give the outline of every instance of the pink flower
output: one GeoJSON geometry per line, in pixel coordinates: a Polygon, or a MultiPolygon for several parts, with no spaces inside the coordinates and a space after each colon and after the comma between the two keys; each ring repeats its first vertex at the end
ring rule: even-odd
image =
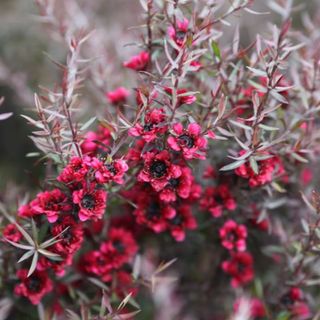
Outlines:
{"type": "Polygon", "coordinates": [[[159,109],[153,109],[145,114],[144,121],[144,123],[137,123],[134,127],[130,128],[128,132],[130,136],[138,137],[142,137],[146,142],[150,142],[156,139],[158,134],[162,134],[163,133],[167,130],[167,126],[164,123],[166,119],[166,115],[163,109],[161,108],[159,109]]]}
{"type": "Polygon", "coordinates": [[[49,222],[52,223],[56,222],[60,214],[67,212],[71,210],[71,205],[68,201],[67,196],[59,189],[55,189],[51,191],[45,191],[38,194],[36,198],[30,204],[31,208],[38,214],[45,214],[49,222]]]}
{"type": "MultiPolygon", "coordinates": [[[[235,173],[239,176],[249,180],[249,186],[252,188],[264,185],[271,182],[276,175],[283,174],[285,171],[282,163],[279,157],[275,156],[270,156],[272,157],[267,159],[258,161],[259,169],[258,175],[255,173],[251,167],[249,162],[244,163],[239,167],[235,169],[235,173]]],[[[241,155],[245,153],[245,151],[241,151],[239,154],[241,155]]]]}
{"type": "Polygon", "coordinates": [[[145,69],[149,61],[149,53],[145,51],[143,51],[139,53],[139,54],[132,57],[131,58],[131,59],[123,63],[124,67],[128,68],[138,71],[146,70],[145,69]]]}
{"type": "Polygon", "coordinates": [[[4,238],[14,242],[18,242],[21,240],[22,236],[22,235],[14,223],[9,223],[4,229],[2,233],[2,234],[4,238]]]}
{"type": "Polygon", "coordinates": [[[235,200],[230,192],[229,188],[226,184],[222,184],[216,187],[208,187],[206,188],[202,197],[200,201],[200,205],[202,209],[210,212],[212,216],[216,218],[221,216],[224,209],[231,211],[235,210],[237,205],[235,200]]]}
{"type": "Polygon", "coordinates": [[[185,159],[189,160],[195,158],[201,159],[205,159],[204,153],[207,146],[207,141],[205,137],[201,133],[201,128],[198,124],[194,123],[190,123],[186,129],[184,129],[181,123],[177,123],[173,125],[173,135],[169,136],[167,141],[169,146],[174,150],[182,153],[185,159]]]}
{"type": "Polygon", "coordinates": [[[111,133],[109,129],[101,125],[98,127],[97,131],[90,131],[86,133],[85,138],[85,139],[81,145],[81,149],[83,153],[84,154],[88,155],[95,156],[99,153],[102,153],[107,151],[107,147],[110,143],[111,133]]]}
{"type": "Polygon", "coordinates": [[[184,20],[178,20],[177,23],[177,27],[175,31],[175,28],[172,26],[171,25],[168,29],[168,34],[171,39],[175,41],[178,46],[182,46],[184,43],[188,29],[189,22],[188,19],[184,18],[182,19],[184,20]]]}
{"type": "Polygon", "coordinates": [[[229,274],[232,278],[231,283],[232,287],[236,288],[240,286],[248,283],[252,280],[254,276],[253,263],[253,259],[250,253],[246,252],[236,252],[231,254],[231,259],[227,260],[222,263],[222,268],[225,273],[229,274]]]}
{"type": "Polygon", "coordinates": [[[226,249],[231,250],[245,251],[246,249],[246,244],[247,230],[245,226],[243,225],[238,225],[235,221],[230,219],[231,220],[226,221],[224,225],[220,228],[219,233],[222,244],[226,249]]]}
{"type": "Polygon", "coordinates": [[[98,183],[108,183],[112,181],[119,184],[123,184],[124,182],[123,177],[125,173],[128,169],[128,167],[127,163],[123,160],[119,159],[110,161],[102,162],[96,158],[92,160],[92,166],[95,170],[95,177],[98,183]]]}
{"type": "Polygon", "coordinates": [[[87,187],[85,186],[81,189],[73,192],[73,202],[79,206],[79,213],[78,213],[80,221],[85,221],[89,219],[97,220],[95,219],[101,219],[106,209],[107,195],[106,191],[102,189],[98,189],[93,182],[91,185],[87,187]]]}
{"type": "MultiPolygon", "coordinates": [[[[177,103],[176,108],[177,108],[184,104],[190,105],[196,101],[196,96],[192,95],[184,95],[189,91],[186,89],[178,89],[176,93],[177,93],[177,103]]],[[[165,92],[172,96],[173,93],[173,89],[169,87],[164,87],[165,92]]]]}
{"type": "Polygon", "coordinates": [[[14,291],[16,295],[23,296],[29,299],[33,305],[38,305],[41,300],[43,296],[52,291],[53,286],[47,272],[35,271],[31,276],[27,277],[28,271],[27,269],[22,269],[17,271],[17,276],[20,280],[22,282],[15,286],[14,291]]]}
{"type": "Polygon", "coordinates": [[[137,177],[138,181],[142,182],[146,182],[150,183],[154,190],[158,192],[165,188],[166,186],[170,184],[170,180],[179,178],[182,173],[180,166],[172,164],[168,150],[164,150],[160,152],[155,151],[147,152],[142,156],[144,160],[144,166],[137,177]]]}
{"type": "Polygon", "coordinates": [[[186,232],[186,230],[193,230],[197,228],[197,222],[192,213],[191,207],[188,205],[181,205],[181,206],[177,208],[175,217],[172,219],[168,220],[168,227],[170,232],[172,236],[177,242],[181,242],[185,240],[186,232]]]}
{"type": "Polygon", "coordinates": [[[115,105],[124,103],[126,100],[126,99],[130,94],[130,93],[126,88],[122,87],[119,87],[113,91],[106,93],[106,96],[109,102],[115,105]]]}
{"type": "Polygon", "coordinates": [[[162,201],[167,202],[173,202],[177,200],[177,196],[183,199],[187,199],[189,197],[192,185],[194,181],[194,177],[192,176],[192,172],[190,168],[188,167],[181,167],[181,175],[177,178],[174,179],[170,179],[169,182],[165,188],[161,191],[159,196],[162,201]]]}

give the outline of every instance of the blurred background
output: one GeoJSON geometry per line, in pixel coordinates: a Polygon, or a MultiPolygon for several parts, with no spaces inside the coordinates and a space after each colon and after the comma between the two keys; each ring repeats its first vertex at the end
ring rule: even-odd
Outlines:
{"type": "MultiPolygon", "coordinates": [[[[26,158],[25,155],[36,150],[28,136],[31,128],[27,125],[24,119],[20,117],[21,113],[28,114],[33,106],[33,92],[39,92],[39,85],[53,87],[59,80],[60,75],[58,69],[49,59],[46,53],[58,61],[64,63],[66,52],[56,42],[51,40],[37,17],[38,12],[34,0],[0,0],[0,96],[6,97],[0,112],[13,112],[14,116],[7,120],[0,123],[0,201],[1,199],[1,190],[8,189],[11,183],[18,184],[21,188],[32,187],[41,173],[41,166],[36,164],[34,158],[26,158]]],[[[78,6],[85,15],[91,27],[103,31],[103,41],[109,56],[113,56],[118,63],[124,59],[121,55],[125,44],[139,39],[139,29],[129,30],[129,27],[138,25],[142,23],[141,16],[142,11],[138,0],[77,0],[78,6]]],[[[258,31],[262,33],[267,30],[267,21],[277,20],[277,16],[270,17],[270,15],[255,16],[247,14],[241,17],[242,22],[241,39],[243,45],[248,45],[258,31]]],[[[302,0],[294,1],[296,5],[306,6],[306,11],[311,13],[314,8],[319,7],[318,0],[302,0]]],[[[267,5],[269,0],[256,0],[254,9],[265,11],[270,11],[267,5]]],[[[298,18],[294,23],[299,26],[300,22],[298,18]]],[[[222,41],[230,41],[226,36],[222,41]]],[[[66,0],[55,0],[62,3],[66,0]]]]}

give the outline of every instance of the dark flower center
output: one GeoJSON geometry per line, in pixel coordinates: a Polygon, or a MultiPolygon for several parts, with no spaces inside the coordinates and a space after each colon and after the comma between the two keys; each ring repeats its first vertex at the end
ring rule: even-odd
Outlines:
{"type": "Polygon", "coordinates": [[[165,175],[165,174],[167,170],[167,166],[164,162],[160,160],[156,160],[151,164],[150,169],[152,176],[156,178],[160,178],[165,175]]]}
{"type": "Polygon", "coordinates": [[[125,249],[125,247],[123,243],[121,241],[117,240],[112,243],[113,246],[118,252],[123,253],[125,249]]]}
{"type": "Polygon", "coordinates": [[[186,134],[181,134],[183,135],[180,135],[178,139],[179,139],[181,145],[186,147],[188,148],[192,148],[194,145],[194,139],[190,136],[186,134]]]}
{"type": "Polygon", "coordinates": [[[38,292],[41,288],[41,281],[38,277],[34,276],[28,279],[27,288],[32,292],[38,292]]]}
{"type": "Polygon", "coordinates": [[[149,124],[145,124],[143,127],[143,130],[147,132],[151,131],[153,127],[153,124],[151,123],[147,123],[149,124]]]}
{"type": "Polygon", "coordinates": [[[172,188],[175,188],[179,186],[179,179],[171,179],[170,178],[169,183],[172,188]]]}
{"type": "Polygon", "coordinates": [[[181,215],[176,215],[171,221],[172,224],[177,225],[181,225],[183,221],[183,219],[181,215]]]}
{"type": "Polygon", "coordinates": [[[177,31],[175,37],[177,38],[175,39],[180,41],[184,40],[186,33],[187,32],[181,31],[177,31]]]}
{"type": "Polygon", "coordinates": [[[109,164],[105,164],[105,166],[109,172],[111,172],[114,176],[117,172],[117,171],[113,164],[111,163],[109,164]]]}
{"type": "Polygon", "coordinates": [[[93,209],[95,206],[95,200],[93,196],[89,194],[84,196],[81,202],[82,206],[87,209],[93,209]]]}
{"type": "Polygon", "coordinates": [[[291,298],[289,294],[287,294],[283,296],[280,301],[281,301],[281,303],[287,307],[290,307],[294,302],[292,298],[291,298]]]}
{"type": "Polygon", "coordinates": [[[158,203],[154,202],[152,202],[147,209],[146,214],[147,219],[153,220],[151,219],[156,218],[160,217],[161,213],[160,207],[158,203]]]}
{"type": "Polygon", "coordinates": [[[70,243],[72,241],[73,237],[73,235],[70,229],[70,226],[69,229],[68,229],[61,235],[63,239],[63,242],[66,243],[70,243]]]}

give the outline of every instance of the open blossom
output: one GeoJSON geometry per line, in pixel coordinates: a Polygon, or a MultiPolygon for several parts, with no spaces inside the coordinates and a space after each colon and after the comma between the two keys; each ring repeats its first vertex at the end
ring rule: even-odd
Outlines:
{"type": "Polygon", "coordinates": [[[257,319],[257,320],[266,316],[266,309],[263,303],[260,299],[256,298],[247,299],[243,298],[239,298],[241,299],[237,299],[234,305],[234,311],[236,312],[239,310],[242,303],[247,304],[249,304],[249,308],[250,316],[251,317],[255,320],[257,319]]]}
{"type": "Polygon", "coordinates": [[[111,137],[111,133],[110,130],[102,125],[98,125],[97,131],[90,131],[86,133],[85,138],[80,147],[83,153],[84,154],[88,155],[95,156],[99,153],[102,154],[102,153],[107,151],[107,146],[109,146],[111,137]]]}
{"type": "Polygon", "coordinates": [[[130,95],[130,93],[126,88],[122,87],[119,87],[113,91],[108,92],[107,91],[106,96],[109,102],[115,105],[124,103],[129,95],[130,95]]]}
{"type": "Polygon", "coordinates": [[[235,252],[231,254],[231,259],[227,260],[222,263],[222,268],[224,272],[228,274],[232,277],[231,284],[234,288],[244,285],[248,283],[252,280],[254,276],[253,263],[253,259],[251,254],[247,252],[235,252]]]}
{"type": "Polygon", "coordinates": [[[68,201],[67,196],[59,189],[54,189],[50,191],[45,191],[38,194],[36,198],[32,201],[31,201],[30,205],[34,211],[38,214],[45,214],[49,222],[52,223],[56,222],[58,218],[63,212],[67,212],[71,210],[71,205],[68,201]]]}
{"type": "Polygon", "coordinates": [[[231,250],[245,251],[246,249],[246,244],[247,230],[245,226],[243,225],[238,225],[235,221],[230,219],[231,220],[226,221],[224,225],[220,228],[219,233],[222,244],[226,249],[231,250]]]}
{"type": "Polygon", "coordinates": [[[181,205],[181,206],[177,208],[175,217],[174,218],[169,220],[168,223],[168,227],[170,232],[172,236],[176,241],[180,242],[185,240],[186,232],[186,230],[193,230],[197,228],[197,222],[192,213],[191,207],[188,205],[181,205]]]}
{"type": "Polygon", "coordinates": [[[163,134],[167,130],[167,126],[164,123],[166,119],[166,115],[164,109],[160,108],[154,108],[146,113],[144,119],[144,124],[138,123],[133,127],[129,129],[129,135],[131,136],[138,137],[142,137],[146,142],[150,142],[157,138],[158,134],[163,134]]]}
{"type": "Polygon", "coordinates": [[[93,250],[95,251],[90,251],[85,254],[81,257],[79,265],[79,269],[83,272],[88,274],[100,277],[102,281],[110,281],[112,278],[111,270],[112,272],[112,267],[109,263],[108,258],[104,253],[98,250],[93,250]]]}
{"type": "Polygon", "coordinates": [[[107,159],[105,162],[101,161],[96,158],[94,158],[91,163],[93,169],[94,167],[95,171],[95,177],[97,182],[100,183],[108,183],[112,181],[119,184],[123,184],[124,182],[123,177],[127,170],[128,170],[128,166],[126,162],[126,161],[119,159],[108,161],[107,159]]]}
{"type": "Polygon", "coordinates": [[[143,225],[147,227],[157,233],[167,230],[168,226],[168,221],[174,218],[176,214],[176,210],[170,205],[165,203],[158,198],[157,194],[153,192],[150,188],[144,189],[146,190],[141,189],[136,191],[135,197],[137,197],[132,201],[136,204],[136,208],[133,212],[133,216],[134,215],[138,224],[143,225]]]}
{"type": "Polygon", "coordinates": [[[90,167],[91,158],[89,157],[79,158],[81,157],[73,157],[69,162],[66,167],[65,167],[57,178],[57,180],[64,183],[68,185],[72,185],[76,183],[83,182],[90,168],[90,167]]]}
{"type": "Polygon", "coordinates": [[[48,272],[35,271],[31,276],[27,277],[28,271],[27,269],[22,269],[17,271],[17,276],[20,280],[22,282],[16,285],[14,291],[16,295],[23,296],[29,299],[33,305],[37,305],[41,301],[42,297],[51,291],[53,287],[52,282],[48,276],[48,272]]]}
{"type": "Polygon", "coordinates": [[[290,311],[292,315],[296,317],[296,319],[301,320],[309,319],[311,315],[310,309],[308,305],[304,300],[304,296],[302,291],[300,288],[296,287],[291,287],[289,291],[284,295],[281,298],[281,303],[290,311]]]}
{"type": "Polygon", "coordinates": [[[181,171],[181,167],[172,163],[169,152],[167,150],[159,151],[153,151],[147,152],[142,156],[144,161],[144,166],[137,177],[138,181],[142,182],[146,182],[150,183],[154,190],[158,192],[165,188],[169,184],[172,179],[176,179],[180,177],[182,173],[181,171]]]}
{"type": "Polygon", "coordinates": [[[109,232],[107,241],[103,243],[100,247],[100,251],[103,252],[108,259],[110,265],[111,264],[112,268],[118,268],[132,259],[136,253],[138,249],[136,241],[135,241],[131,232],[122,228],[116,228],[112,227],[109,232]]]}
{"type": "Polygon", "coordinates": [[[14,223],[9,223],[4,229],[2,233],[2,235],[4,238],[14,242],[18,242],[21,240],[22,236],[21,232],[18,229],[14,223]]]}
{"type": "MultiPolygon", "coordinates": [[[[283,174],[285,171],[282,163],[279,157],[275,156],[270,156],[272,157],[267,159],[258,161],[259,168],[259,172],[256,174],[251,167],[249,162],[244,163],[239,167],[235,169],[235,173],[239,176],[249,180],[249,186],[253,188],[264,185],[268,183],[272,182],[273,178],[277,175],[283,174]]],[[[241,155],[246,151],[243,151],[239,153],[241,155]]]]}
{"type": "Polygon", "coordinates": [[[177,24],[176,29],[172,26],[171,25],[168,29],[168,34],[171,39],[175,41],[177,45],[182,46],[185,40],[187,32],[188,32],[188,27],[189,23],[188,19],[184,18],[182,19],[184,20],[178,20],[176,24],[177,24]]]}
{"type": "Polygon", "coordinates": [[[139,53],[139,54],[132,57],[127,61],[123,63],[123,65],[124,67],[138,71],[146,70],[145,69],[149,61],[149,53],[145,51],[143,51],[139,53]]]}
{"type": "Polygon", "coordinates": [[[176,151],[181,152],[185,158],[189,160],[195,158],[201,159],[205,159],[205,150],[207,146],[207,141],[205,137],[201,133],[201,126],[195,123],[190,123],[187,127],[187,129],[184,129],[182,123],[177,123],[173,125],[173,133],[169,137],[167,141],[170,148],[176,151]]]}
{"type": "Polygon", "coordinates": [[[185,167],[181,167],[181,174],[178,178],[170,179],[169,182],[164,189],[162,189],[159,196],[162,201],[167,202],[173,202],[177,200],[177,196],[183,199],[187,199],[189,197],[192,185],[194,181],[194,178],[192,174],[192,170],[188,167],[184,166],[185,167]]]}
{"type": "Polygon", "coordinates": [[[85,221],[89,219],[97,220],[95,219],[101,219],[105,211],[106,207],[107,197],[107,193],[105,190],[97,188],[97,186],[93,183],[88,186],[84,185],[82,189],[74,191],[72,196],[73,198],[73,202],[79,206],[79,210],[78,214],[81,221],[85,221]]]}
{"type": "Polygon", "coordinates": [[[229,188],[227,184],[222,184],[216,187],[207,187],[204,192],[200,201],[200,205],[202,209],[210,212],[212,216],[216,218],[221,216],[224,209],[231,211],[234,211],[236,208],[236,202],[231,193],[229,188]]]}
{"type": "Polygon", "coordinates": [[[59,240],[53,245],[57,253],[72,254],[76,252],[80,247],[83,241],[83,230],[81,224],[77,223],[74,218],[70,215],[66,215],[59,219],[53,227],[52,230],[52,235],[59,240]]]}
{"type": "MultiPolygon", "coordinates": [[[[189,105],[194,103],[196,100],[196,96],[192,95],[187,95],[185,94],[189,91],[188,90],[183,88],[181,89],[177,89],[176,93],[177,95],[177,103],[176,108],[180,107],[181,105],[185,104],[189,105]]],[[[168,87],[164,87],[165,92],[172,96],[173,92],[173,88],[168,87]]]]}

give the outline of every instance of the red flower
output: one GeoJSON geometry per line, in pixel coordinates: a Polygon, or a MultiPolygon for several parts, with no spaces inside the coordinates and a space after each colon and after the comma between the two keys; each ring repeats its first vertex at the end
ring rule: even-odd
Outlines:
{"type": "Polygon", "coordinates": [[[18,212],[18,216],[22,217],[27,218],[33,217],[35,215],[40,214],[34,210],[31,206],[29,202],[28,204],[23,205],[19,207],[18,212]]]}
{"type": "Polygon", "coordinates": [[[146,182],[150,183],[154,190],[158,192],[165,188],[169,184],[172,179],[176,179],[180,177],[182,173],[180,166],[172,164],[171,161],[169,152],[166,150],[162,150],[164,151],[158,152],[154,151],[148,152],[143,155],[144,163],[144,168],[140,172],[137,179],[141,182],[146,182]]]}
{"type": "Polygon", "coordinates": [[[157,194],[153,193],[151,189],[148,189],[144,191],[137,192],[137,197],[136,202],[137,208],[134,210],[133,214],[136,218],[138,224],[144,225],[152,230],[157,233],[165,231],[168,227],[168,219],[174,218],[176,211],[174,208],[166,204],[157,197],[157,194]]]}
{"type": "Polygon", "coordinates": [[[304,298],[303,293],[301,289],[297,287],[293,287],[281,298],[281,302],[292,314],[294,316],[299,320],[303,320],[308,319],[311,315],[311,313],[308,305],[304,302],[304,298]]]}
{"type": "Polygon", "coordinates": [[[45,214],[49,222],[52,223],[56,222],[60,214],[71,210],[71,205],[67,202],[68,200],[65,194],[59,189],[55,189],[51,191],[45,191],[37,195],[36,199],[31,201],[30,205],[33,210],[39,214],[45,214]]]}
{"type": "Polygon", "coordinates": [[[14,223],[10,223],[12,224],[8,224],[4,229],[2,234],[4,238],[14,242],[18,242],[21,240],[22,236],[22,235],[14,223]]]}
{"type": "Polygon", "coordinates": [[[41,272],[36,270],[30,277],[27,277],[28,271],[29,270],[23,269],[17,271],[17,277],[21,280],[20,284],[16,285],[14,291],[16,295],[23,296],[29,299],[33,305],[37,305],[41,300],[43,296],[51,291],[53,286],[51,281],[48,276],[47,272],[41,272]]]}
{"type": "Polygon", "coordinates": [[[122,228],[111,228],[108,235],[108,240],[101,245],[100,250],[107,258],[112,268],[119,268],[124,264],[130,261],[136,253],[138,248],[137,244],[132,235],[131,232],[126,230],[122,228]]]}
{"type": "MultiPolygon", "coordinates": [[[[248,162],[243,164],[239,167],[235,169],[235,173],[239,176],[245,178],[249,180],[249,186],[253,188],[254,187],[261,186],[272,181],[275,175],[284,173],[284,168],[282,163],[279,157],[275,156],[271,156],[271,157],[264,160],[261,160],[258,162],[259,166],[259,170],[258,174],[255,173],[248,162]]],[[[241,155],[245,153],[245,151],[241,151],[240,154],[241,155]]]]}
{"type": "Polygon", "coordinates": [[[193,217],[191,208],[187,205],[183,205],[179,207],[178,207],[176,211],[176,214],[174,218],[169,220],[168,223],[169,230],[172,236],[175,240],[179,242],[184,241],[185,237],[185,234],[186,230],[193,230],[197,228],[197,222],[195,218],[193,217]]]}
{"type": "Polygon", "coordinates": [[[107,196],[106,191],[102,189],[98,189],[93,182],[90,186],[86,187],[85,186],[80,190],[74,191],[72,196],[73,198],[73,202],[78,205],[80,209],[78,214],[81,221],[85,221],[89,219],[94,219],[94,220],[102,218],[106,208],[107,196]]]}
{"type": "Polygon", "coordinates": [[[167,126],[164,125],[164,121],[166,120],[166,116],[165,112],[162,108],[160,109],[153,109],[150,111],[146,113],[144,120],[144,124],[137,123],[134,127],[130,128],[128,132],[130,136],[138,137],[142,137],[146,142],[150,142],[157,138],[157,135],[163,133],[167,130],[167,126]]]}
{"type": "Polygon", "coordinates": [[[185,158],[189,160],[195,158],[201,159],[205,159],[205,154],[204,156],[205,149],[207,145],[207,139],[201,135],[201,128],[198,124],[194,123],[190,123],[186,129],[184,129],[181,123],[177,123],[173,125],[173,135],[170,136],[167,141],[169,146],[174,150],[182,153],[185,158]]]}
{"type": "Polygon", "coordinates": [[[66,253],[58,252],[54,246],[53,246],[49,249],[53,254],[58,254],[60,258],[59,260],[55,260],[42,256],[40,257],[38,262],[37,265],[37,270],[46,272],[49,270],[47,269],[52,269],[55,273],[57,276],[62,277],[65,273],[66,266],[70,266],[72,263],[73,255],[71,254],[66,253]]]}
{"type": "Polygon", "coordinates": [[[256,319],[261,318],[266,316],[266,309],[264,306],[263,302],[257,298],[248,299],[245,299],[241,298],[237,300],[234,305],[234,311],[236,312],[238,311],[240,306],[242,303],[246,303],[249,304],[250,310],[250,317],[253,317],[251,318],[256,319]]]}
{"type": "Polygon", "coordinates": [[[106,96],[109,102],[115,105],[124,103],[126,100],[126,99],[130,94],[130,92],[126,89],[123,87],[119,87],[113,91],[106,93],[106,96]]]}
{"type": "Polygon", "coordinates": [[[123,177],[125,173],[128,169],[128,165],[125,161],[120,159],[109,161],[108,160],[104,163],[96,158],[95,157],[92,161],[92,167],[96,170],[95,173],[95,177],[98,183],[108,183],[112,181],[119,184],[123,184],[124,182],[123,177]]]}
{"type": "Polygon", "coordinates": [[[231,194],[227,185],[223,184],[216,187],[207,187],[205,190],[201,200],[200,201],[200,205],[203,210],[208,210],[214,218],[222,216],[223,209],[228,209],[226,210],[232,211],[236,209],[236,204],[235,200],[231,194]]]}
{"type": "MultiPolygon", "coordinates": [[[[176,108],[177,108],[184,104],[190,105],[196,101],[196,96],[192,95],[184,95],[189,91],[186,89],[179,89],[176,91],[177,97],[177,103],[176,108]]],[[[169,87],[164,87],[165,92],[172,96],[173,92],[173,89],[169,87]]]]}
{"type": "Polygon", "coordinates": [[[170,38],[176,42],[178,46],[182,46],[184,43],[188,29],[189,22],[188,19],[184,18],[183,20],[177,21],[177,27],[175,31],[175,28],[172,26],[171,25],[168,29],[168,34],[170,38]]]}
{"type": "Polygon", "coordinates": [[[190,196],[191,187],[194,181],[194,177],[192,176],[192,172],[190,168],[185,166],[186,167],[181,167],[181,174],[178,178],[172,179],[169,180],[169,182],[165,188],[161,191],[159,196],[162,201],[167,202],[173,202],[177,200],[177,197],[184,198],[182,199],[186,199],[190,196]]]}
{"type": "Polygon", "coordinates": [[[76,252],[80,247],[83,241],[83,232],[81,224],[78,224],[72,216],[68,215],[65,216],[54,225],[52,229],[52,235],[56,237],[56,236],[60,235],[56,240],[60,240],[53,245],[57,253],[68,254],[72,254],[76,252]]]}
{"type": "Polygon", "coordinates": [[[131,59],[123,63],[123,66],[134,70],[139,71],[145,70],[146,67],[149,61],[149,53],[145,51],[143,51],[139,53],[139,54],[132,57],[131,58],[131,59]]]}
{"type": "Polygon", "coordinates": [[[92,131],[87,132],[86,136],[85,134],[85,139],[81,145],[81,149],[83,153],[84,154],[96,156],[98,153],[102,153],[107,151],[107,147],[110,143],[111,133],[109,129],[101,125],[99,125],[97,130],[96,132],[92,131]]]}
{"type": "Polygon", "coordinates": [[[100,251],[96,250],[97,251],[92,251],[88,252],[84,255],[82,257],[80,261],[79,267],[83,272],[94,275],[99,277],[104,281],[110,281],[112,278],[111,271],[112,267],[109,262],[107,257],[100,251]]]}
{"type": "Polygon", "coordinates": [[[229,250],[233,250],[235,249],[239,251],[245,251],[246,249],[246,244],[247,230],[245,226],[243,225],[239,225],[233,220],[229,220],[225,222],[225,224],[220,228],[219,232],[220,238],[224,247],[229,250]]]}
{"type": "Polygon", "coordinates": [[[235,288],[248,283],[252,280],[254,276],[253,263],[253,259],[250,253],[246,252],[235,252],[231,254],[231,259],[223,262],[222,267],[223,271],[228,274],[232,277],[231,285],[235,288]]]}
{"type": "Polygon", "coordinates": [[[90,157],[86,157],[83,159],[79,157],[72,157],[68,164],[63,170],[58,177],[57,180],[66,184],[71,185],[75,184],[76,183],[83,182],[89,170],[90,166],[91,159],[90,157]]]}

